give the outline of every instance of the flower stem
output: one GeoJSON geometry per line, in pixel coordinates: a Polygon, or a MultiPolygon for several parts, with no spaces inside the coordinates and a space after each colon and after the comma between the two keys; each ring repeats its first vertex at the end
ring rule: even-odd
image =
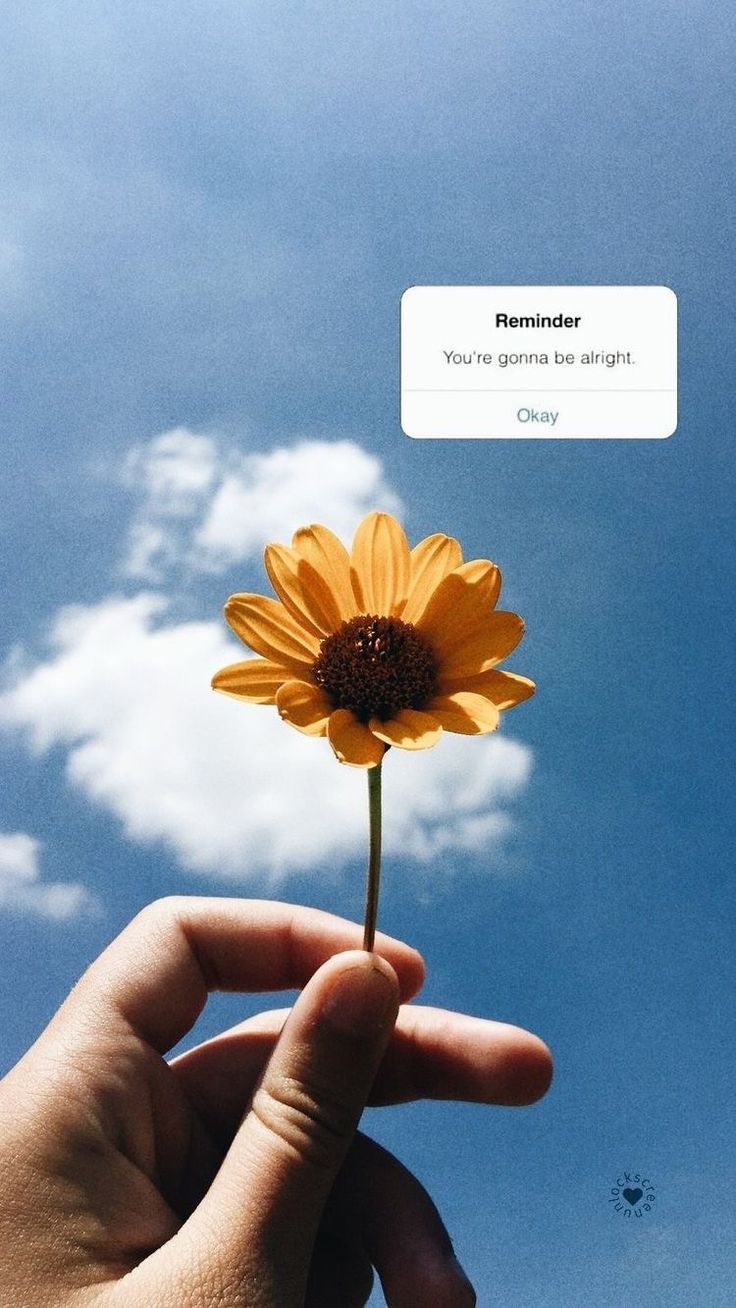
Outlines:
{"type": "Polygon", "coordinates": [[[381,851],[381,780],[382,764],[380,763],[368,770],[369,822],[369,862],[368,867],[363,948],[369,952],[373,950],[379,894],[381,851]]]}

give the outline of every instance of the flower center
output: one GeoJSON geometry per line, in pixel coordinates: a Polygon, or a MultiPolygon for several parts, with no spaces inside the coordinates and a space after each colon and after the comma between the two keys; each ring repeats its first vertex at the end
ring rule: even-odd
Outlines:
{"type": "Polygon", "coordinates": [[[373,717],[386,721],[402,709],[423,707],[436,689],[437,663],[432,650],[414,626],[397,618],[362,615],[345,622],[337,631],[323,640],[313,669],[315,680],[331,699],[335,707],[350,709],[363,724],[373,717]]]}

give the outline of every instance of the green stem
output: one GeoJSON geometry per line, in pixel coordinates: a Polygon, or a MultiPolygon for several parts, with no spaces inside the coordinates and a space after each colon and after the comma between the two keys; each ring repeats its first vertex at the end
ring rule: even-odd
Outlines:
{"type": "Polygon", "coordinates": [[[368,770],[369,822],[369,862],[368,867],[363,948],[369,952],[373,950],[379,894],[381,851],[381,781],[382,763],[368,770]]]}

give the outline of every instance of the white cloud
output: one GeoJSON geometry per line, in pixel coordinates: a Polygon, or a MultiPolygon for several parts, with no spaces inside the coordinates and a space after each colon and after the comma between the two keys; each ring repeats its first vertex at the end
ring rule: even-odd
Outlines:
{"type": "Polygon", "coordinates": [[[265,542],[290,539],[295,527],[320,520],[347,539],[361,518],[373,508],[400,513],[402,503],[385,482],[380,461],[351,441],[306,440],[262,454],[225,450],[217,439],[178,428],[162,434],[132,451],[125,465],[125,481],[139,493],[141,502],[129,532],[124,570],[127,575],[151,581],[162,580],[168,567],[185,567],[219,573],[237,562],[260,555],[265,542]]]}
{"type": "Polygon", "coordinates": [[[178,427],[155,437],[145,445],[133,448],[129,453],[125,466],[126,475],[132,484],[141,486],[145,490],[150,508],[165,515],[186,515],[195,508],[198,500],[210,487],[216,472],[217,448],[213,438],[193,433],[186,428],[178,427]]]}
{"type": "MultiPolygon", "coordinates": [[[[308,739],[282,723],[272,708],[242,705],[213,693],[208,683],[215,669],[244,655],[219,623],[165,621],[166,600],[151,593],[60,611],[53,625],[47,657],[33,666],[16,667],[14,682],[0,698],[0,726],[21,731],[32,749],[42,752],[56,745],[66,749],[66,772],[73,785],[120,820],[127,835],[138,841],[162,841],[186,869],[234,879],[263,879],[270,885],[287,875],[308,871],[336,877],[342,864],[365,851],[367,818],[364,773],[338,765],[325,741],[308,739]]],[[[394,749],[386,761],[385,845],[387,852],[420,862],[466,850],[489,852],[511,824],[507,802],[526,785],[532,757],[525,747],[503,736],[472,740],[446,736],[434,750],[408,756],[394,749]]]]}
{"type": "Polygon", "coordinates": [[[218,474],[219,456],[217,443],[213,438],[193,433],[185,428],[175,428],[130,451],[123,467],[123,481],[140,495],[140,504],[130,527],[124,571],[132,577],[157,580],[169,565],[176,565],[187,550],[192,520],[201,512],[218,474]]]}
{"type": "Polygon", "coordinates": [[[380,461],[351,441],[330,442],[306,441],[262,455],[245,456],[239,468],[224,478],[196,535],[195,544],[206,562],[223,567],[261,551],[265,540],[289,540],[295,527],[315,521],[323,523],[348,540],[360,519],[373,508],[399,513],[401,503],[384,481],[380,461]]]}
{"type": "Polygon", "coordinates": [[[0,833],[0,910],[12,911],[61,921],[99,910],[97,901],[82,884],[70,882],[41,882],[39,865],[40,842],[26,832],[0,833]]]}

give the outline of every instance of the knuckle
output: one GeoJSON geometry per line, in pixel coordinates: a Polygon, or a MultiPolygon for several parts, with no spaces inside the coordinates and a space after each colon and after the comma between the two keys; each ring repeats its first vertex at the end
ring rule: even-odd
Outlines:
{"type": "Polygon", "coordinates": [[[256,1091],[252,1103],[252,1110],[261,1123],[270,1133],[299,1154],[302,1159],[318,1170],[333,1168],[336,1155],[341,1154],[353,1136],[356,1125],[356,1113],[331,1086],[283,1075],[273,1077],[256,1091]]]}
{"type": "Polygon", "coordinates": [[[180,895],[168,895],[156,899],[148,903],[141,909],[133,920],[133,924],[139,924],[145,927],[157,927],[164,926],[176,921],[181,914],[187,898],[180,895]]]}
{"type": "Polygon", "coordinates": [[[161,942],[169,945],[179,937],[184,929],[188,903],[187,897],[182,895],[169,895],[154,900],[143,907],[132,920],[122,935],[128,937],[132,945],[144,949],[161,942]]]}
{"type": "MultiPolygon", "coordinates": [[[[146,948],[148,942],[154,941],[163,934],[168,934],[175,925],[179,910],[176,906],[181,902],[177,896],[166,896],[154,900],[143,906],[127,924],[117,939],[129,947],[146,948]]],[[[113,941],[113,946],[117,946],[117,941],[113,941]]]]}

